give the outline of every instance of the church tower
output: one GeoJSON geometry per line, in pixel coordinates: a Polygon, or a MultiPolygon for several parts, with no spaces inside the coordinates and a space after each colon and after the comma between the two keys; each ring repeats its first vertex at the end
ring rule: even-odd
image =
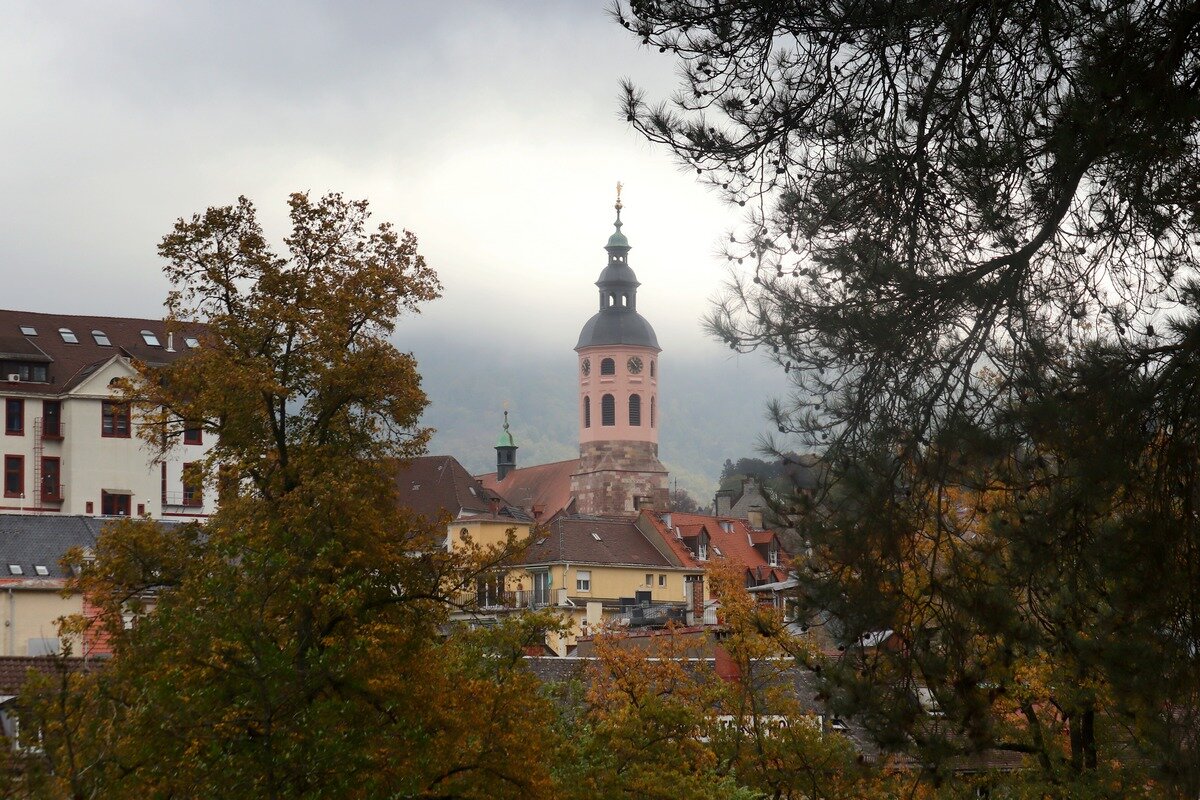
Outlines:
{"type": "Polygon", "coordinates": [[[599,288],[599,311],[584,325],[575,349],[578,359],[580,461],[577,472],[570,477],[577,513],[597,515],[637,515],[639,500],[650,500],[658,510],[668,507],[668,474],[658,459],[660,349],[652,326],[637,312],[637,279],[628,262],[629,242],[622,232],[620,187],[618,183],[615,230],[606,243],[607,263],[595,285],[599,288]]]}

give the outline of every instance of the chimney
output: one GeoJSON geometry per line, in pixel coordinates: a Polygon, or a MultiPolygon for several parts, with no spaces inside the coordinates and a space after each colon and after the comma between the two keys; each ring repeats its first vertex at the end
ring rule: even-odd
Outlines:
{"type": "Polygon", "coordinates": [[[175,352],[173,341],[174,332],[167,332],[167,343],[166,352],[175,352]]]}
{"type": "Polygon", "coordinates": [[[747,512],[747,518],[749,526],[754,529],[764,529],[764,512],[760,506],[751,506],[747,512]]]}
{"type": "Polygon", "coordinates": [[[703,625],[704,615],[704,584],[702,576],[697,576],[689,582],[691,594],[691,608],[696,625],[703,625]]]}
{"type": "Polygon", "coordinates": [[[720,516],[725,516],[729,514],[732,506],[732,490],[727,490],[723,489],[718,491],[715,496],[714,505],[715,515],[720,516]]]}

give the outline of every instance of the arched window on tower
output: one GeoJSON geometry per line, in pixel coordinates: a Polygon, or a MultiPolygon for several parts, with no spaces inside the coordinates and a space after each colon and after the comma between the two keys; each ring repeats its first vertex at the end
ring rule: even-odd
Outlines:
{"type": "Polygon", "coordinates": [[[615,403],[614,396],[610,394],[605,394],[602,398],[602,426],[615,426],[615,403]]]}
{"type": "Polygon", "coordinates": [[[656,378],[656,362],[652,359],[649,365],[649,373],[651,378],[656,378]]]}
{"type": "Polygon", "coordinates": [[[629,399],[629,424],[632,426],[641,426],[641,404],[640,395],[636,394],[632,394],[629,399]]]}
{"type": "Polygon", "coordinates": [[[615,360],[611,358],[606,358],[601,361],[601,366],[600,373],[602,376],[615,375],[615,360]]]}
{"type": "Polygon", "coordinates": [[[656,399],[653,395],[651,399],[650,412],[650,427],[653,428],[655,427],[656,419],[656,399]]]}
{"type": "Polygon", "coordinates": [[[590,405],[590,397],[584,396],[583,413],[583,421],[585,429],[590,427],[590,418],[591,414],[590,405]]]}

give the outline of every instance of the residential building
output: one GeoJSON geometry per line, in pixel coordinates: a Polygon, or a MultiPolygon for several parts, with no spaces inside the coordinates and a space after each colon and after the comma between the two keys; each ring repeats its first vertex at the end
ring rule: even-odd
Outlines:
{"type": "Polygon", "coordinates": [[[134,361],[163,367],[201,345],[203,326],[189,324],[169,333],[161,320],[51,314],[0,309],[0,393],[4,406],[4,435],[0,449],[4,470],[0,513],[200,518],[212,513],[215,498],[183,483],[185,466],[204,457],[213,442],[199,427],[187,430],[168,459],[159,461],[137,435],[139,422],[128,406],[116,402],[114,382],[135,376],[134,361]]]}

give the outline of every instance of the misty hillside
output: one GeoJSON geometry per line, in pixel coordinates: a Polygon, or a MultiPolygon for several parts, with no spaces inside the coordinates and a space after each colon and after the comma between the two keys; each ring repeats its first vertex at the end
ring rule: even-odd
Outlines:
{"type": "MultiPolygon", "coordinates": [[[[550,351],[536,348],[503,350],[467,341],[398,336],[397,345],[416,354],[430,404],[422,422],[437,429],[429,452],[454,455],[473,473],[495,470],[495,443],[501,427],[504,404],[509,408],[511,429],[518,445],[518,465],[529,465],[578,457],[575,381],[576,357],[569,345],[550,351]]],[[[724,460],[757,454],[756,441],[771,429],[765,417],[765,401],[788,391],[782,375],[756,356],[731,357],[714,345],[712,358],[677,356],[665,352],[659,366],[660,458],[679,485],[704,504],[712,500],[724,460]]]]}

